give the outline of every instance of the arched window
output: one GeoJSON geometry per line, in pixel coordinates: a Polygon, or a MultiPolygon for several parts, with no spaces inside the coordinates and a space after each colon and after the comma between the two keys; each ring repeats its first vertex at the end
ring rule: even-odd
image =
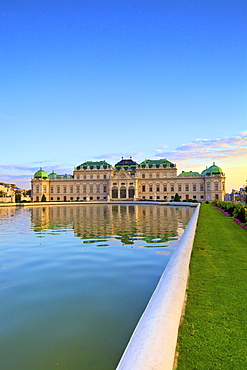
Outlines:
{"type": "Polygon", "coordinates": [[[135,194],[135,188],[132,186],[130,186],[128,190],[128,197],[130,198],[134,198],[135,194]]]}
{"type": "Polygon", "coordinates": [[[117,187],[113,187],[112,190],[112,198],[118,198],[118,188],[117,187]]]}
{"type": "Polygon", "coordinates": [[[123,198],[121,199],[126,198],[126,187],[124,186],[123,185],[120,189],[120,198],[123,198]]]}

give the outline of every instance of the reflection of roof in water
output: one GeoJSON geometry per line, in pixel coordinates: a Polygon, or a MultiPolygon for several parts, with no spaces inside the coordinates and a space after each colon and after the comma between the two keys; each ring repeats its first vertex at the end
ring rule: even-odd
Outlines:
{"type": "Polygon", "coordinates": [[[91,205],[82,207],[74,206],[62,206],[42,207],[42,212],[38,208],[32,208],[31,214],[33,226],[36,235],[53,234],[53,235],[60,234],[64,232],[73,231],[75,236],[81,238],[84,244],[95,246],[106,242],[106,239],[119,240],[122,244],[135,245],[145,243],[145,247],[166,247],[168,242],[179,237],[178,228],[183,229],[189,220],[192,211],[188,209],[188,214],[186,217],[186,207],[179,211],[172,207],[125,206],[120,207],[116,205],[109,206],[105,205],[97,206],[91,205]],[[181,223],[182,213],[185,221],[181,223]],[[167,221],[168,216],[171,220],[167,221]],[[157,217],[160,222],[157,223],[157,217]]]}

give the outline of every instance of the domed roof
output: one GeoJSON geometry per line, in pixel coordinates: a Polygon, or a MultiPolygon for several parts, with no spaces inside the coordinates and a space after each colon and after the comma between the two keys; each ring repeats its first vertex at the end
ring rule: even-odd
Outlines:
{"type": "Polygon", "coordinates": [[[209,176],[214,175],[223,174],[223,172],[221,168],[219,166],[215,165],[215,162],[213,162],[213,165],[208,168],[207,168],[203,171],[202,171],[201,175],[204,176],[209,176]]]}
{"type": "Polygon", "coordinates": [[[56,178],[58,176],[54,171],[47,176],[50,178],[56,178]]]}
{"type": "Polygon", "coordinates": [[[48,176],[46,172],[42,170],[42,168],[39,169],[41,170],[39,170],[34,174],[34,178],[47,178],[48,176]]]}
{"type": "Polygon", "coordinates": [[[122,160],[118,162],[115,166],[116,169],[121,169],[119,168],[124,167],[125,169],[132,168],[130,169],[135,169],[137,165],[137,163],[133,161],[131,157],[129,158],[131,159],[124,159],[122,156],[122,160]]]}

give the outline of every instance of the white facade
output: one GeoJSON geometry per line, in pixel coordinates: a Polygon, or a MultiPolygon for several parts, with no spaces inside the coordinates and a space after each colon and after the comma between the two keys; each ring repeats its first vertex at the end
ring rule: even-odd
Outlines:
{"type": "Polygon", "coordinates": [[[123,159],[114,166],[113,166],[104,161],[94,162],[86,162],[74,168],[73,175],[58,175],[54,173],[48,174],[42,170],[36,172],[31,182],[32,194],[32,201],[40,201],[45,198],[48,201],[62,201],[115,200],[141,199],[163,201],[171,201],[175,199],[175,195],[178,194],[181,201],[195,200],[200,201],[211,201],[215,199],[223,200],[225,193],[225,176],[220,168],[214,164],[200,174],[196,172],[183,172],[178,175],[176,165],[166,160],[146,160],[138,164],[131,159],[123,159]]]}

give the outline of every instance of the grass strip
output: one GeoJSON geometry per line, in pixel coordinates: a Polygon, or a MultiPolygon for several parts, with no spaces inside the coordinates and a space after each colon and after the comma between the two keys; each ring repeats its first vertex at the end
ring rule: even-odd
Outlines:
{"type": "Polygon", "coordinates": [[[238,226],[231,218],[226,216],[210,204],[202,204],[200,212],[190,265],[190,273],[185,314],[180,330],[178,341],[178,359],[177,370],[202,370],[229,369],[234,370],[247,369],[247,231],[238,226]]]}

